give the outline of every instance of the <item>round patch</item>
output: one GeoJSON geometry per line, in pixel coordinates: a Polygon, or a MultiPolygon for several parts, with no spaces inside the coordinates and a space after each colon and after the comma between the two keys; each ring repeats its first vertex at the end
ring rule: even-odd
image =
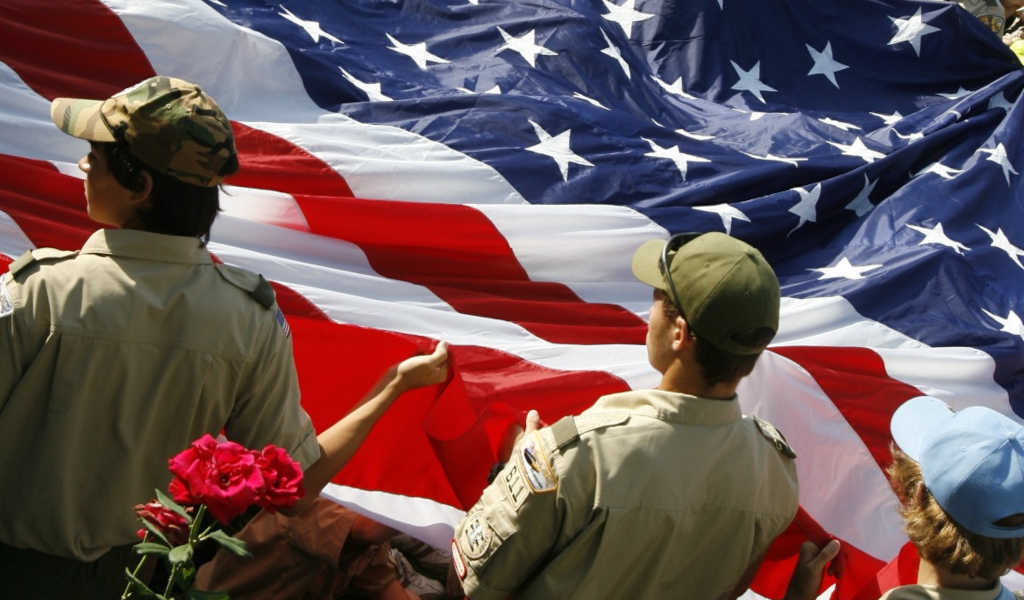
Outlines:
{"type": "Polygon", "coordinates": [[[467,559],[477,559],[485,555],[490,548],[494,533],[491,527],[487,521],[481,514],[478,513],[469,517],[462,529],[460,540],[460,547],[464,552],[467,559]]]}

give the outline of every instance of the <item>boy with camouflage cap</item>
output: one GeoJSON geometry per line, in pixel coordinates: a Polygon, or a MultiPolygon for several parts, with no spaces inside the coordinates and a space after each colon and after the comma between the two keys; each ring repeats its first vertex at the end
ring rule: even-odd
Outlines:
{"type": "Polygon", "coordinates": [[[716,233],[684,234],[643,244],[633,256],[634,276],[654,288],[647,340],[649,363],[663,375],[658,389],[633,391],[600,397],[590,409],[537,430],[529,424],[507,463],[455,531],[452,547],[454,574],[472,600],[512,597],[537,599],[646,598],[735,598],[746,588],[770,542],[787,527],[797,511],[797,484],[792,451],[779,432],[767,422],[741,415],[736,395],[737,383],[748,374],[778,328],[779,286],[774,272],[757,250],[736,238],[716,233]]]}
{"type": "Polygon", "coordinates": [[[385,409],[405,390],[442,381],[447,370],[445,345],[441,343],[432,355],[408,358],[391,370],[358,409],[318,436],[301,405],[288,327],[269,284],[254,273],[214,262],[205,247],[219,204],[217,185],[239,168],[231,124],[217,105],[198,85],[157,75],[105,100],[55,99],[50,117],[65,133],[90,141],[90,152],[80,160],[89,217],[103,225],[77,252],[36,249],[17,259],[0,279],[0,537],[0,575],[6,596],[21,598],[113,598],[125,585],[124,568],[137,560],[131,549],[137,527],[131,508],[168,483],[167,459],[204,433],[219,434],[254,449],[272,443],[283,447],[305,468],[303,510],[347,460],[385,409]]]}

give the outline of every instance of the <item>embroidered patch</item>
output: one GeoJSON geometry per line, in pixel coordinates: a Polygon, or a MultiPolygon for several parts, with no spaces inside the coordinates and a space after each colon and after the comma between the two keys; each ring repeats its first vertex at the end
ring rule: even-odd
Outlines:
{"type": "Polygon", "coordinates": [[[469,517],[462,529],[460,537],[461,540],[460,549],[464,549],[466,558],[473,559],[477,559],[485,555],[490,547],[494,533],[489,523],[483,517],[479,512],[469,517]]]}
{"type": "Polygon", "coordinates": [[[452,562],[455,568],[456,573],[460,580],[465,578],[467,567],[455,540],[453,539],[451,544],[452,558],[452,562]]]}
{"type": "Polygon", "coordinates": [[[522,471],[523,478],[534,493],[541,493],[553,491],[557,486],[557,478],[551,469],[547,454],[537,432],[524,439],[519,451],[519,466],[522,471]]]}
{"type": "Polygon", "coordinates": [[[277,307],[275,317],[277,321],[279,326],[286,337],[290,337],[290,327],[282,311],[277,307]]]}
{"type": "Polygon", "coordinates": [[[785,438],[779,430],[769,422],[758,417],[754,416],[753,421],[762,435],[771,442],[780,453],[791,459],[795,459],[797,455],[788,444],[785,438]]]}
{"type": "Polygon", "coordinates": [[[13,302],[10,297],[7,290],[7,280],[8,276],[6,273],[0,276],[0,317],[4,317],[13,313],[13,302]]]}
{"type": "Polygon", "coordinates": [[[499,476],[501,487],[509,503],[518,511],[524,503],[529,491],[517,461],[511,461],[499,476]]]}

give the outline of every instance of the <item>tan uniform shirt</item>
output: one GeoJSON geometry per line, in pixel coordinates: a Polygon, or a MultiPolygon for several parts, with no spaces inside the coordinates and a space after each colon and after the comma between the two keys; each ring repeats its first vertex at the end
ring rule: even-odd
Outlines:
{"type": "Polygon", "coordinates": [[[36,249],[34,263],[2,276],[0,283],[0,543],[86,560],[96,559],[111,547],[135,542],[134,504],[146,501],[171,480],[166,461],[204,433],[216,434],[223,429],[228,438],[254,449],[271,442],[285,448],[305,467],[320,457],[312,424],[302,408],[286,322],[269,295],[263,307],[249,292],[259,288],[260,278],[246,271],[214,264],[197,239],[136,231],[103,229],[94,233],[78,253],[36,249]]]}
{"type": "Polygon", "coordinates": [[[741,415],[737,400],[715,400],[656,390],[643,390],[605,396],[572,421],[564,420],[520,440],[510,460],[456,529],[452,557],[467,595],[474,600],[515,597],[532,599],[655,598],[713,599],[730,590],[792,520],[798,507],[796,470],[788,447],[774,428],[741,415]],[[574,423],[576,436],[565,425],[574,423]]]}
{"type": "Polygon", "coordinates": [[[958,4],[981,21],[996,34],[1002,36],[1005,22],[1005,14],[1003,4],[998,0],[959,0],[958,4]]]}
{"type": "Polygon", "coordinates": [[[932,585],[906,585],[891,589],[881,596],[879,600],[1005,600],[1013,600],[1014,596],[1001,585],[997,584],[995,588],[987,590],[963,590],[944,588],[932,585]]]}

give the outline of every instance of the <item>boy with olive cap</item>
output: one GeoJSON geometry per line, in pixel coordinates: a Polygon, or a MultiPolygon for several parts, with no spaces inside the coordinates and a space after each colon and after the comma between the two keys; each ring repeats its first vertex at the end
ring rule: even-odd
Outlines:
{"type": "Polygon", "coordinates": [[[650,598],[732,599],[744,591],[770,542],[789,525],[798,507],[794,453],[771,424],[741,414],[735,390],[778,329],[779,287],[775,274],[757,249],[722,233],[675,235],[668,243],[653,239],[639,248],[632,259],[635,276],[655,288],[646,343],[650,364],[663,375],[658,389],[632,391],[600,397],[586,412],[534,431],[529,426],[504,467],[456,529],[452,546],[453,568],[466,594],[474,600],[514,596],[533,599],[650,598]]]}
{"type": "Polygon", "coordinates": [[[390,370],[358,408],[318,436],[301,405],[288,327],[269,284],[255,273],[213,262],[205,247],[218,207],[218,184],[239,168],[231,125],[216,103],[194,83],[157,75],[105,100],[58,98],[51,105],[51,118],[62,131],[90,142],[90,152],[80,160],[89,217],[110,229],[97,229],[77,252],[36,249],[17,259],[0,279],[0,576],[6,596],[21,598],[113,598],[125,587],[124,567],[138,561],[131,548],[138,525],[131,509],[168,484],[167,460],[203,434],[225,432],[228,438],[254,449],[271,443],[284,447],[305,469],[303,509],[348,459],[384,410],[405,390],[442,381],[448,372],[443,342],[430,356],[411,357],[390,370]]]}

